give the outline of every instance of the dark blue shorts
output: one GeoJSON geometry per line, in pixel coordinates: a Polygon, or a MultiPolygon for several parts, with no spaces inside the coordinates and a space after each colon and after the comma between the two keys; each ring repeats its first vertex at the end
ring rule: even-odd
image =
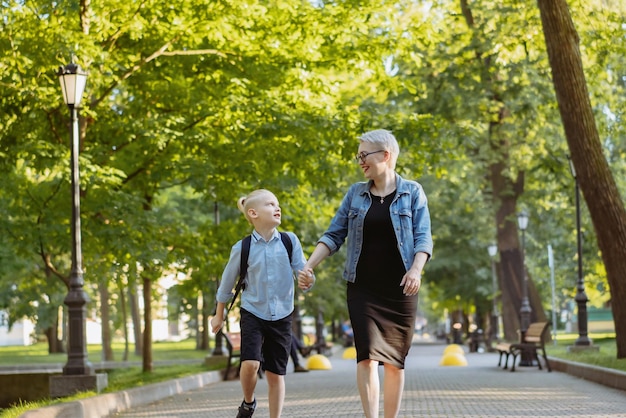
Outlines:
{"type": "Polygon", "coordinates": [[[287,367],[291,345],[292,314],[284,318],[276,321],[267,321],[259,318],[244,309],[241,309],[241,318],[240,322],[241,334],[241,361],[250,360],[254,360],[261,361],[263,369],[279,375],[285,375],[287,367]]]}

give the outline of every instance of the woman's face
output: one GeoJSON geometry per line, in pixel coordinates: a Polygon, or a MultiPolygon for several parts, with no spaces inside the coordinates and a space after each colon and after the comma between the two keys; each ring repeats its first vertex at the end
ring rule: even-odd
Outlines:
{"type": "Polygon", "coordinates": [[[361,142],[358,151],[356,158],[366,178],[372,179],[383,173],[387,167],[387,159],[388,153],[385,149],[378,145],[365,142],[361,142]]]}

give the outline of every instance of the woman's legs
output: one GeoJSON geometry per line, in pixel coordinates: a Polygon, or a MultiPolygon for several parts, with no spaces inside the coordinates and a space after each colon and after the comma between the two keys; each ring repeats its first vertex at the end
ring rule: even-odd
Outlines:
{"type": "MultiPolygon", "coordinates": [[[[378,361],[368,360],[363,360],[357,364],[357,383],[362,405],[366,418],[377,418],[379,415],[379,409],[380,387],[378,371],[378,361]]],[[[405,375],[404,370],[385,363],[384,366],[384,380],[383,384],[384,418],[394,418],[398,416],[401,404],[403,392],[405,375]]]]}
{"type": "Polygon", "coordinates": [[[266,371],[266,375],[268,386],[268,398],[269,402],[270,418],[278,418],[281,416],[285,395],[285,384],[283,375],[279,375],[269,371],[266,371]]]}
{"type": "Polygon", "coordinates": [[[403,392],[405,375],[404,370],[385,363],[384,366],[384,380],[383,387],[384,393],[383,397],[384,405],[384,418],[394,418],[398,416],[400,408],[403,392]]]}
{"type": "Polygon", "coordinates": [[[378,372],[378,361],[368,360],[361,360],[357,365],[357,383],[362,405],[366,418],[378,418],[379,414],[379,398],[380,386],[378,372]]]}

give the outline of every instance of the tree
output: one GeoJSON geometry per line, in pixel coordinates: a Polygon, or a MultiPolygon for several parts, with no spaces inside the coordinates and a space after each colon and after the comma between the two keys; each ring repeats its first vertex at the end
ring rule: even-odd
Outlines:
{"type": "Polygon", "coordinates": [[[565,0],[538,0],[556,95],[565,133],[579,183],[591,216],[606,269],[611,291],[612,307],[616,331],[617,359],[626,358],[626,306],[618,301],[626,299],[626,259],[623,252],[626,247],[626,211],[615,181],[604,155],[590,100],[581,58],[578,35],[565,0]]]}

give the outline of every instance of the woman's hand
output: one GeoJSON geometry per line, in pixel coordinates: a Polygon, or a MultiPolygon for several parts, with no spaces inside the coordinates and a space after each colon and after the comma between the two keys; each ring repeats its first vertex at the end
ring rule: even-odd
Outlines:
{"type": "Polygon", "coordinates": [[[411,268],[403,277],[402,282],[401,280],[400,286],[404,286],[403,293],[407,296],[413,296],[418,293],[421,286],[421,271],[415,271],[411,268]]]}
{"type": "Polygon", "coordinates": [[[417,294],[421,286],[422,271],[424,266],[428,259],[429,255],[424,252],[417,252],[414,258],[413,264],[404,276],[399,286],[404,286],[403,293],[407,296],[413,296],[417,294]]]}

